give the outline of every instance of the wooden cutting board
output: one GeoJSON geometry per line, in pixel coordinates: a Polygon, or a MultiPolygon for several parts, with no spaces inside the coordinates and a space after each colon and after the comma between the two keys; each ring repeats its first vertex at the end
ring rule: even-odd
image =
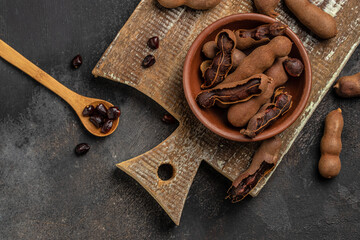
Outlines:
{"type": "MultiPolygon", "coordinates": [[[[178,226],[188,192],[201,162],[205,161],[230,180],[234,179],[249,166],[251,159],[259,144],[255,143],[237,143],[219,137],[208,130],[195,118],[188,106],[183,93],[182,82],[182,70],[187,51],[198,34],[207,26],[220,18],[233,14],[240,13],[253,12],[252,0],[223,0],[216,8],[206,11],[197,11],[184,7],[173,9],[166,9],[157,4],[157,0],[142,0],[132,15],[100,59],[93,71],[94,76],[99,76],[134,87],[154,100],[175,117],[180,123],[175,132],[163,142],[148,152],[135,158],[119,163],[117,166],[139,182],[156,200],[178,226]],[[172,165],[174,169],[173,177],[167,181],[163,181],[158,178],[157,171],[159,166],[166,163],[172,165]],[[150,53],[155,55],[157,61],[155,65],[148,69],[142,69],[141,64],[144,57],[150,53]],[[159,50],[153,51],[146,46],[147,40],[153,36],[159,36],[161,40],[159,50]]],[[[326,41],[320,41],[298,22],[282,3],[277,10],[280,14],[278,19],[286,24],[300,37],[309,53],[313,69],[313,83],[311,96],[307,106],[299,119],[288,129],[280,135],[284,143],[281,153],[281,158],[285,155],[321,100],[330,88],[349,58],[360,42],[360,11],[359,0],[318,0],[313,2],[335,17],[338,24],[339,33],[336,38],[326,41]]],[[[271,176],[271,173],[250,193],[255,197],[271,176]]]]}

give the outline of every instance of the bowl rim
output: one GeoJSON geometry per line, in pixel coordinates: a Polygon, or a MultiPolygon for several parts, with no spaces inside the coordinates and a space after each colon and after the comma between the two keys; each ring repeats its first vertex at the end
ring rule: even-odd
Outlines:
{"type": "Polygon", "coordinates": [[[294,123],[306,107],[311,92],[312,82],[312,69],[310,60],[306,50],[301,41],[291,29],[287,28],[285,34],[297,47],[304,64],[304,68],[305,80],[304,89],[299,102],[293,113],[280,125],[270,131],[264,132],[251,139],[239,133],[238,135],[225,133],[202,114],[200,107],[196,107],[197,105],[196,100],[193,98],[190,86],[191,77],[190,76],[190,70],[192,67],[192,61],[198,48],[200,47],[204,39],[220,27],[233,22],[254,20],[266,23],[271,23],[279,21],[265,15],[254,13],[240,13],[227,16],[216,21],[204,29],[197,37],[192,44],[188,52],[184,63],[183,74],[183,87],[185,96],[188,104],[193,113],[202,124],[211,131],[220,136],[226,139],[239,142],[253,142],[265,140],[279,134],[284,131],[294,123]]]}

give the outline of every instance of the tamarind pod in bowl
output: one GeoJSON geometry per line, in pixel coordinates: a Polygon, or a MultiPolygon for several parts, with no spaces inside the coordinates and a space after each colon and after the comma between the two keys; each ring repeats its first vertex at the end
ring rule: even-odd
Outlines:
{"type": "Polygon", "coordinates": [[[235,31],[236,39],[237,39],[237,43],[236,47],[241,50],[243,50],[265,44],[275,37],[284,35],[286,30],[288,26],[279,22],[275,22],[268,24],[264,24],[252,29],[239,29],[235,31]]]}
{"type": "Polygon", "coordinates": [[[319,37],[323,39],[329,39],[335,37],[337,34],[337,25],[335,20],[332,16],[325,12],[321,9],[307,0],[285,0],[285,4],[290,10],[298,19],[298,20],[319,37]]]}
{"type": "Polygon", "coordinates": [[[262,132],[274,122],[282,116],[287,112],[288,112],[291,107],[293,102],[292,100],[292,96],[285,92],[283,92],[283,89],[278,89],[275,93],[274,99],[272,103],[268,103],[261,107],[259,111],[255,116],[251,118],[248,124],[247,129],[241,129],[240,133],[250,138],[254,138],[258,134],[262,132]]]}
{"type": "Polygon", "coordinates": [[[203,74],[204,81],[200,88],[205,89],[211,88],[222,82],[225,79],[232,67],[232,54],[234,51],[236,44],[236,37],[232,30],[224,29],[216,36],[215,41],[219,50],[212,62],[212,64],[207,68],[203,74]]]}
{"type": "Polygon", "coordinates": [[[264,92],[267,88],[270,83],[271,83],[272,79],[263,74],[257,74],[247,79],[229,83],[225,84],[220,84],[216,87],[212,89],[200,92],[196,98],[196,100],[201,107],[206,108],[210,108],[215,105],[216,102],[219,102],[223,104],[235,104],[235,103],[247,101],[253,97],[258,96],[264,92]]]}

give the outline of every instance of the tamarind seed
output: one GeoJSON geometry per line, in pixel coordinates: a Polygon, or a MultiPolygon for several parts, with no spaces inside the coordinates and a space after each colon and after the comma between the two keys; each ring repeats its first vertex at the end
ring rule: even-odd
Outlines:
{"type": "Polygon", "coordinates": [[[104,120],[101,116],[97,115],[93,116],[91,116],[89,120],[96,128],[100,128],[103,124],[104,120]]]}
{"type": "Polygon", "coordinates": [[[98,104],[95,110],[97,114],[101,115],[102,116],[107,116],[107,108],[101,103],[99,104],[98,104]]]}
{"type": "Polygon", "coordinates": [[[107,119],[109,120],[106,120],[101,129],[101,133],[105,133],[104,134],[108,133],[111,129],[113,125],[113,120],[107,119]]]}
{"type": "Polygon", "coordinates": [[[95,110],[94,106],[92,105],[88,105],[90,106],[86,106],[83,111],[82,114],[84,117],[92,116],[94,114],[95,110]]]}
{"type": "Polygon", "coordinates": [[[107,118],[111,120],[115,120],[119,118],[121,114],[121,113],[120,109],[116,107],[110,107],[107,112],[107,118]]]}
{"type": "Polygon", "coordinates": [[[151,49],[155,49],[154,50],[159,48],[159,39],[156,35],[155,37],[150,38],[147,43],[148,47],[150,47],[151,49]]]}
{"type": "Polygon", "coordinates": [[[176,120],[171,114],[167,113],[165,114],[164,115],[162,119],[163,122],[168,124],[172,124],[176,123],[176,120]]]}
{"type": "Polygon", "coordinates": [[[144,59],[142,63],[142,65],[144,68],[148,68],[154,65],[156,61],[155,57],[152,55],[147,55],[144,59]]]}
{"type": "Polygon", "coordinates": [[[82,65],[82,59],[81,55],[77,55],[73,58],[72,63],[73,68],[77,69],[78,68],[82,65]]]}
{"type": "Polygon", "coordinates": [[[86,143],[82,143],[78,144],[75,148],[75,151],[76,155],[80,156],[85,154],[90,150],[90,146],[86,143]]]}

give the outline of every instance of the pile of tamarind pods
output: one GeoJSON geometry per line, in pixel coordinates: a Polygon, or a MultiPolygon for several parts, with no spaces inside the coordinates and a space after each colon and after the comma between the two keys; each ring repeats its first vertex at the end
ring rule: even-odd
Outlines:
{"type": "Polygon", "coordinates": [[[292,108],[292,96],[282,88],[278,88],[286,83],[289,77],[298,77],[302,74],[304,67],[303,63],[298,59],[288,57],[291,51],[293,44],[290,39],[284,36],[287,26],[278,22],[268,24],[264,24],[252,29],[238,29],[234,31],[227,29],[223,29],[216,35],[215,39],[204,44],[202,50],[203,54],[207,59],[199,66],[203,79],[201,86],[202,91],[196,97],[197,103],[204,109],[215,107],[228,108],[227,119],[230,124],[241,129],[239,133],[251,138],[255,137],[292,108]],[[248,55],[241,51],[246,50],[248,55]]]}

